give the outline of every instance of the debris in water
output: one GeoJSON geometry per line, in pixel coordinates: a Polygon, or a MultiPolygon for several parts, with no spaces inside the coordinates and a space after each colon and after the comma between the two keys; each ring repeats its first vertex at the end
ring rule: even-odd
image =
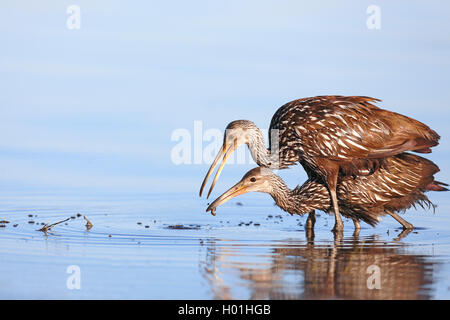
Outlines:
{"type": "Polygon", "coordinates": [[[171,229],[187,230],[194,229],[200,229],[200,225],[191,225],[187,226],[182,224],[178,224],[176,225],[170,225],[166,228],[171,229]]]}
{"type": "Polygon", "coordinates": [[[88,220],[86,216],[84,216],[82,217],[86,220],[86,224],[85,226],[88,231],[93,227],[93,224],[88,220]]]}
{"type": "MultiPolygon", "coordinates": [[[[71,219],[69,218],[66,219],[55,223],[48,225],[50,224],[46,224],[40,229],[36,231],[43,231],[45,234],[49,230],[56,225],[67,221],[71,219]]],[[[30,224],[30,221],[29,222],[30,224]]]]}

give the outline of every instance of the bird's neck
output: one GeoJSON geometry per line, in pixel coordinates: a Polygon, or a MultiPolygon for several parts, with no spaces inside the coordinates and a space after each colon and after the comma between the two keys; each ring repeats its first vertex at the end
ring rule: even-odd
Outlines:
{"type": "Polygon", "coordinates": [[[285,211],[291,214],[297,214],[302,215],[310,212],[316,209],[321,209],[315,206],[309,196],[298,192],[297,189],[291,190],[288,188],[281,178],[277,182],[271,194],[272,197],[275,201],[278,206],[285,211]]]}
{"type": "Polygon", "coordinates": [[[252,157],[255,162],[260,166],[269,167],[274,167],[277,160],[274,158],[278,157],[278,154],[272,156],[271,150],[266,147],[266,143],[262,133],[260,129],[257,129],[256,134],[253,138],[248,144],[249,149],[252,157]]]}

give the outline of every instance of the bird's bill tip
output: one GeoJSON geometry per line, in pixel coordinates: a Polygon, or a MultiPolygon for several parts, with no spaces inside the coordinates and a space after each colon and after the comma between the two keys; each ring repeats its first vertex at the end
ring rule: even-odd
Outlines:
{"type": "Polygon", "coordinates": [[[207,212],[211,210],[211,214],[215,215],[215,212],[216,208],[233,198],[246,193],[248,192],[247,187],[240,182],[236,185],[231,188],[220,196],[210,204],[206,210],[207,212]]]}
{"type": "Polygon", "coordinates": [[[216,214],[216,208],[208,207],[206,211],[206,212],[211,211],[211,215],[215,216],[216,214]]]}

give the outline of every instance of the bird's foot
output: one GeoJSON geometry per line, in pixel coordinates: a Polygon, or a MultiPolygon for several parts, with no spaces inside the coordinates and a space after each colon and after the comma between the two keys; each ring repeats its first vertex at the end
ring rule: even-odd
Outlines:
{"type": "Polygon", "coordinates": [[[403,229],[404,231],[408,230],[411,231],[415,228],[414,227],[413,225],[409,223],[405,223],[404,225],[403,223],[403,229]]]}

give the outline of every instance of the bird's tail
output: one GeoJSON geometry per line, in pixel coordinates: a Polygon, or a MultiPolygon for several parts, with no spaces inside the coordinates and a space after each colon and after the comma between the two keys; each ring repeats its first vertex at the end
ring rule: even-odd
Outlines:
{"type": "Polygon", "coordinates": [[[425,190],[430,191],[449,191],[449,189],[445,188],[449,186],[448,184],[438,181],[432,181],[432,182],[425,186],[425,190]]]}

